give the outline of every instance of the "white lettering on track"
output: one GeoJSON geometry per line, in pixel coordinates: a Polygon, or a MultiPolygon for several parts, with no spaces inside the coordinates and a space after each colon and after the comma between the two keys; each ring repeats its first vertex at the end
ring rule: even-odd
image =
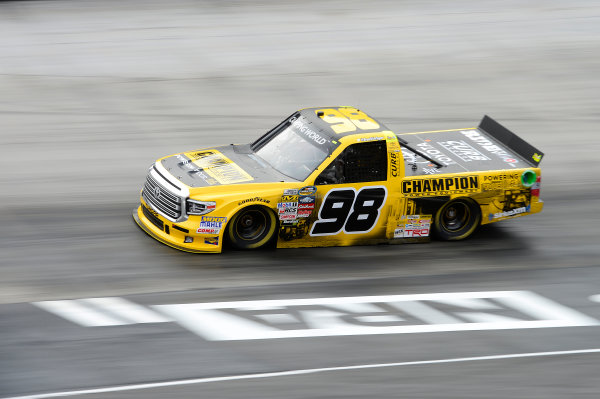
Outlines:
{"type": "Polygon", "coordinates": [[[490,292],[471,292],[381,296],[302,299],[160,305],[152,307],[158,311],[169,316],[185,328],[208,340],[241,340],[336,336],[486,330],[585,326],[600,325],[599,321],[529,291],[494,291],[490,292]]]}

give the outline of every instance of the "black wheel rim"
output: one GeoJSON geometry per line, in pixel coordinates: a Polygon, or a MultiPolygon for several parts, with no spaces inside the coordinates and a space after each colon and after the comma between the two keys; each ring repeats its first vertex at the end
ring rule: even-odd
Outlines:
{"type": "Polygon", "coordinates": [[[457,202],[451,204],[444,209],[441,219],[444,228],[449,231],[455,232],[460,230],[467,225],[470,218],[470,210],[468,206],[463,203],[457,202]]]}
{"type": "Polygon", "coordinates": [[[267,216],[263,212],[256,210],[248,210],[240,215],[236,223],[236,230],[237,236],[244,240],[249,241],[255,240],[261,237],[267,229],[267,216]]]}

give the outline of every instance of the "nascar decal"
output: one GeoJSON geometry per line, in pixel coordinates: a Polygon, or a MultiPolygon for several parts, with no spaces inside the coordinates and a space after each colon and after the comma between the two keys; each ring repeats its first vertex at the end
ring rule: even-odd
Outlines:
{"type": "Polygon", "coordinates": [[[499,146],[495,144],[479,132],[475,130],[471,130],[467,131],[461,131],[460,133],[467,137],[474,142],[484,149],[488,152],[495,155],[513,167],[519,162],[514,155],[511,154],[499,146]]]}
{"type": "Polygon", "coordinates": [[[215,234],[219,234],[223,225],[227,221],[227,217],[202,216],[199,228],[197,229],[197,233],[202,234],[209,234],[213,235],[215,234]]]}
{"type": "Polygon", "coordinates": [[[431,221],[431,215],[407,215],[398,223],[396,228],[394,231],[394,238],[415,238],[428,237],[430,233],[431,221]]]}
{"type": "Polygon", "coordinates": [[[461,177],[434,178],[424,179],[420,179],[406,180],[402,182],[402,193],[411,196],[433,196],[453,194],[478,192],[479,188],[479,181],[478,176],[465,176],[461,177]]]}
{"type": "Polygon", "coordinates": [[[310,236],[318,236],[335,235],[342,231],[347,234],[356,234],[367,233],[374,228],[379,218],[381,209],[385,203],[387,196],[387,188],[384,186],[366,186],[357,191],[353,188],[342,188],[330,190],[325,196],[319,210],[317,222],[315,221],[310,232],[310,236]]]}
{"type": "Polygon", "coordinates": [[[196,171],[200,173],[204,172],[221,184],[231,184],[255,180],[248,173],[220,152],[216,150],[203,150],[183,153],[200,169],[196,171]]]}

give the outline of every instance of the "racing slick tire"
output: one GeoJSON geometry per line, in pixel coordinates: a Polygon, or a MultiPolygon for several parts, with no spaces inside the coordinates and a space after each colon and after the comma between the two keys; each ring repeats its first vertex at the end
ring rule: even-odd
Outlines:
{"type": "Polygon", "coordinates": [[[433,225],[433,236],[439,239],[447,241],[452,240],[461,240],[466,238],[474,232],[480,224],[481,220],[481,211],[479,205],[474,201],[468,198],[458,198],[444,204],[436,213],[433,225]]]}
{"type": "Polygon", "coordinates": [[[275,215],[271,210],[261,206],[250,206],[242,209],[237,213],[233,217],[229,223],[226,232],[229,242],[233,248],[243,250],[256,249],[264,246],[272,241],[277,225],[277,220],[275,215]]]}

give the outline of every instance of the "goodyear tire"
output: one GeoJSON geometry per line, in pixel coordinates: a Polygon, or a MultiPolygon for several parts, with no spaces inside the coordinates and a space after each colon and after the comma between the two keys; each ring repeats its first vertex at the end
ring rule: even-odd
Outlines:
{"type": "Polygon", "coordinates": [[[258,206],[244,208],[234,215],[227,227],[227,236],[232,247],[243,250],[254,249],[264,246],[271,241],[276,230],[277,224],[275,214],[270,210],[264,207],[258,206]]]}
{"type": "Polygon", "coordinates": [[[466,198],[459,198],[448,202],[441,207],[436,213],[433,225],[433,233],[436,238],[443,240],[461,240],[466,238],[474,232],[481,222],[481,213],[479,205],[473,200],[466,198]]]}

